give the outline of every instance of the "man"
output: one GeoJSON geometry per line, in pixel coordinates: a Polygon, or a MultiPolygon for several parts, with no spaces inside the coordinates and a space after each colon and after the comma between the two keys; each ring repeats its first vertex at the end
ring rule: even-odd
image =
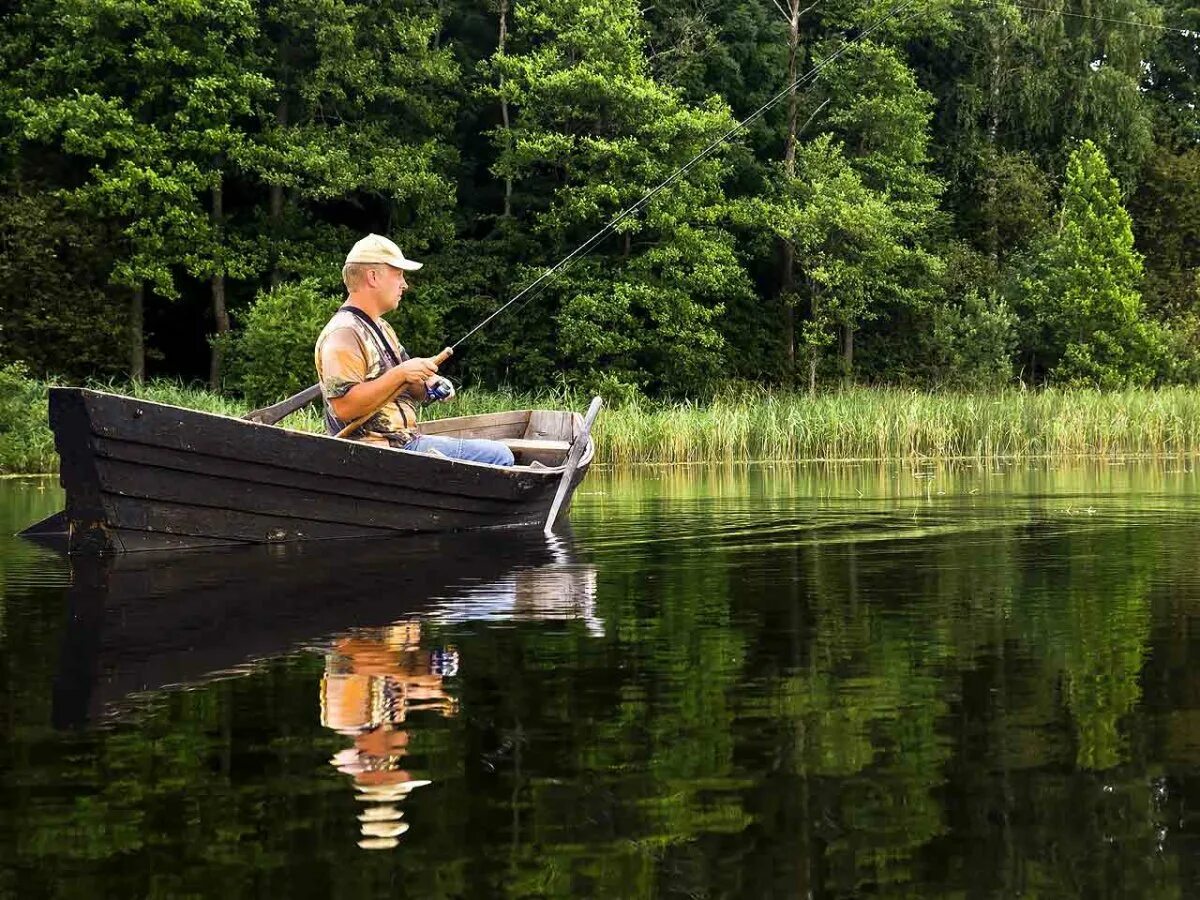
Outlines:
{"type": "Polygon", "coordinates": [[[346,259],[342,275],[349,297],[327,324],[316,342],[315,361],[325,403],[326,427],[333,435],[355,420],[376,410],[369,420],[351,435],[352,439],[407,451],[433,454],[508,467],[514,463],[512,452],[500,442],[419,435],[415,431],[420,406],[442,393],[441,399],[453,398],[453,389],[448,380],[436,376],[437,366],[432,358],[410,358],[382,315],[396,309],[407,286],[405,272],[416,272],[423,264],[405,258],[399,247],[387,238],[372,233],[354,245],[346,259]]]}

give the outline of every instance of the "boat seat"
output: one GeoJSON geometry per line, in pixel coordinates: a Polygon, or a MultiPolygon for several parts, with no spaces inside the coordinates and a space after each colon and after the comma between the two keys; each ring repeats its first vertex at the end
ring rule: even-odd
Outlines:
{"type": "Polygon", "coordinates": [[[561,466],[570,448],[570,442],[561,440],[532,439],[518,438],[506,438],[499,441],[509,448],[513,453],[518,465],[527,465],[535,460],[547,466],[561,466]]]}

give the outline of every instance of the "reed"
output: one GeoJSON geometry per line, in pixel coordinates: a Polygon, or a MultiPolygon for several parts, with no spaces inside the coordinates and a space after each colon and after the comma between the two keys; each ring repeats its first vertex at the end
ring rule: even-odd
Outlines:
{"type": "MultiPolygon", "coordinates": [[[[875,460],[1068,458],[1195,455],[1200,452],[1200,387],[1114,392],[1012,389],[991,393],[936,393],[884,388],[862,388],[816,395],[763,391],[708,401],[667,403],[643,400],[604,410],[595,428],[599,462],[611,464],[724,462],[762,460],[875,460]]],[[[46,420],[46,383],[28,378],[11,366],[0,370],[0,473],[51,472],[58,466],[46,420]]],[[[520,408],[585,408],[587,398],[566,393],[534,395],[517,392],[468,390],[453,403],[430,406],[425,416],[468,415],[520,408]]],[[[152,400],[232,416],[242,416],[246,406],[238,400],[172,382],[156,381],[139,386],[99,385],[152,400]]],[[[288,427],[319,433],[324,430],[319,410],[311,407],[285,420],[288,427]]]]}
{"type": "Polygon", "coordinates": [[[933,393],[886,388],[856,389],[817,395],[763,392],[750,397],[717,398],[708,403],[655,404],[646,402],[606,411],[596,429],[602,462],[621,464],[640,462],[677,463],[741,460],[789,460],[1067,458],[1190,455],[1200,452],[1200,390],[1186,386],[1161,389],[1114,392],[1079,390],[1004,391],[977,394],[933,393]]]}

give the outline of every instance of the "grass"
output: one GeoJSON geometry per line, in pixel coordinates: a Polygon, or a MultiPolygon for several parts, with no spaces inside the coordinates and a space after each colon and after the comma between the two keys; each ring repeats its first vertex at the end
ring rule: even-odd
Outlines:
{"type": "MultiPolygon", "coordinates": [[[[759,460],[994,459],[1172,456],[1200,454],[1200,388],[1175,387],[1121,392],[1007,390],[988,394],[931,393],[894,389],[859,389],[809,396],[765,391],[732,399],[720,398],[704,403],[660,403],[645,401],[603,411],[597,425],[598,461],[610,464],[720,462],[759,460]]],[[[0,473],[54,472],[58,464],[46,418],[46,383],[27,378],[13,367],[0,368],[0,473]]],[[[563,395],[532,396],[513,392],[468,391],[454,402],[429,408],[427,415],[465,415],[521,408],[586,408],[586,397],[563,395]]],[[[102,385],[98,387],[170,404],[238,417],[247,410],[244,402],[161,380],[137,387],[102,385]]],[[[286,419],[287,427],[317,432],[323,429],[319,410],[311,408],[286,419]]]]}

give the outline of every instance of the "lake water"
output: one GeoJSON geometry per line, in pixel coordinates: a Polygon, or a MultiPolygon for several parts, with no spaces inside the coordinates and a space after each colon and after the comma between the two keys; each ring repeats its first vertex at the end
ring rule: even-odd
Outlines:
{"type": "Polygon", "coordinates": [[[105,567],[6,537],[60,505],[54,481],[0,481],[0,897],[633,897],[1200,897],[1200,481],[1189,462],[942,467],[789,465],[592,472],[576,500],[570,537],[500,534],[127,556],[105,567]]]}

